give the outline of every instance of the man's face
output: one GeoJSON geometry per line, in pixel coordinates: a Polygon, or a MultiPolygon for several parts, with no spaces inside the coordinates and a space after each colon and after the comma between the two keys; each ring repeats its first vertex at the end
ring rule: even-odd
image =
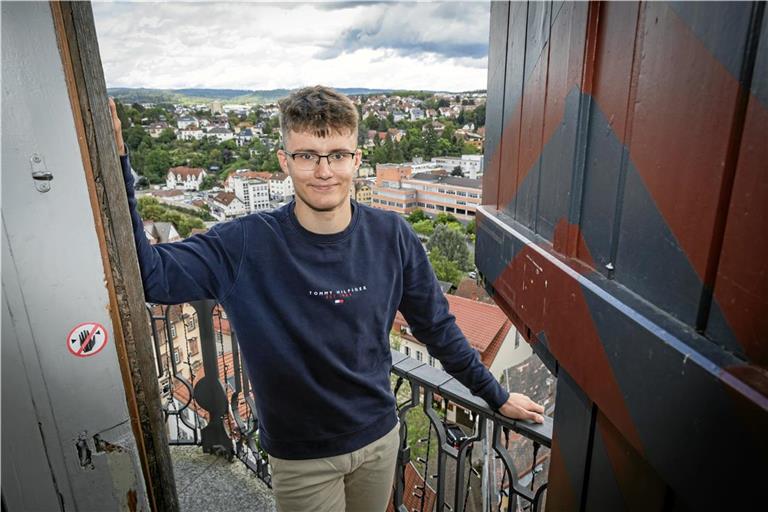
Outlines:
{"type": "Polygon", "coordinates": [[[360,152],[356,150],[357,134],[341,135],[335,132],[324,138],[310,133],[290,131],[285,139],[285,151],[279,149],[278,156],[281,167],[285,173],[291,176],[294,185],[297,203],[301,203],[314,211],[321,212],[334,211],[344,206],[345,202],[349,201],[349,188],[355,172],[360,163],[360,152]],[[298,162],[285,153],[293,153],[302,152],[325,155],[336,152],[355,152],[352,162],[345,165],[335,162],[330,165],[326,158],[321,158],[319,163],[311,169],[302,169],[298,162]]]}

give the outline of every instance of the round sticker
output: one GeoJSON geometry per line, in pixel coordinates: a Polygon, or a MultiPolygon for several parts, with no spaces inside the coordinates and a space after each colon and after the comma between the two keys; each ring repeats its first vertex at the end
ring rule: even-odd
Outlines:
{"type": "Polygon", "coordinates": [[[107,342],[108,337],[106,329],[100,323],[94,322],[84,322],[72,329],[67,338],[67,347],[72,354],[78,357],[88,357],[94,355],[103,349],[107,342]]]}

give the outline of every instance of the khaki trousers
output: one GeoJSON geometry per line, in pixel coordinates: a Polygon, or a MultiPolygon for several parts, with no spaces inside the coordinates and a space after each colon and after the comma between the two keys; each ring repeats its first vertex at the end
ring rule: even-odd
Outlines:
{"type": "Polygon", "coordinates": [[[278,512],[385,512],[391,495],[399,443],[399,421],[394,429],[379,439],[351,453],[326,458],[299,460],[287,460],[270,456],[269,460],[272,467],[272,484],[278,512]]]}

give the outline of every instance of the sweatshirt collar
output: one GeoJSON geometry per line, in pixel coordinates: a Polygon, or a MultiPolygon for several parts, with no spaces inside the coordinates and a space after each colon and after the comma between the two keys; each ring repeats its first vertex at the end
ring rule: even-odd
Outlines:
{"type": "Polygon", "coordinates": [[[291,225],[298,234],[309,241],[315,243],[335,243],[343,240],[349,236],[354,230],[359,218],[359,208],[355,200],[350,199],[352,212],[350,221],[346,228],[339,232],[331,234],[320,234],[312,232],[303,227],[298,220],[295,214],[295,207],[296,203],[294,198],[287,206],[287,215],[291,225]]]}

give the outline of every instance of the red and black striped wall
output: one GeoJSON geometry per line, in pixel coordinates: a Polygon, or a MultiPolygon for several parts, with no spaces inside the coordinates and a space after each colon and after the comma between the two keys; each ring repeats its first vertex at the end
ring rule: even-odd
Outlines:
{"type": "Polygon", "coordinates": [[[728,510],[761,504],[768,460],[768,26],[764,3],[734,2],[628,3],[492,2],[483,208],[478,212],[477,265],[494,297],[558,377],[558,393],[547,510],[728,510]]]}

